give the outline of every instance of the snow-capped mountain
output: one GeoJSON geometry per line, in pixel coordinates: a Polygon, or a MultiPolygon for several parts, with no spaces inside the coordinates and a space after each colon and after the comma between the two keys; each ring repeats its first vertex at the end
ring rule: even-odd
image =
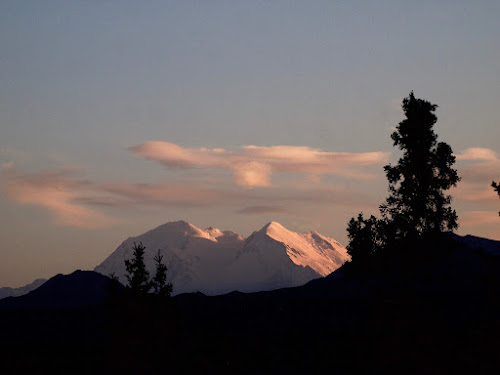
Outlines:
{"type": "Polygon", "coordinates": [[[348,258],[346,250],[341,244],[331,238],[325,237],[315,232],[301,234],[288,230],[278,223],[270,222],[257,232],[248,237],[243,246],[237,253],[236,258],[231,265],[230,280],[234,282],[233,288],[243,291],[267,290],[302,285],[313,279],[328,275],[342,265],[348,258]]]}
{"type": "Polygon", "coordinates": [[[200,229],[184,221],[178,221],[165,224],[139,236],[127,239],[103,262],[94,269],[98,272],[107,275],[114,272],[122,282],[126,283],[124,260],[132,258],[134,243],[142,242],[145,247],[145,264],[152,275],[155,269],[153,258],[160,249],[168,268],[168,276],[174,287],[174,294],[198,291],[208,294],[220,294],[235,290],[246,291],[259,291],[301,285],[315,278],[326,276],[342,265],[348,258],[346,250],[339,242],[315,232],[301,234],[288,230],[278,223],[274,222],[269,223],[246,239],[232,231],[224,231],[214,228],[200,229]]]}

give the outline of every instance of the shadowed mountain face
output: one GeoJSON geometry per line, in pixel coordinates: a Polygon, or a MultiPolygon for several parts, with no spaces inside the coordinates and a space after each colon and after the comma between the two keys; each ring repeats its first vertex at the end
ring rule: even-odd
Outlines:
{"type": "Polygon", "coordinates": [[[326,276],[338,268],[349,258],[344,247],[336,241],[316,232],[306,233],[296,233],[275,222],[271,222],[247,238],[230,231],[224,231],[214,228],[200,229],[186,222],[180,221],[165,224],[140,236],[127,239],[103,262],[94,271],[107,275],[115,273],[122,283],[126,283],[124,261],[131,258],[133,253],[132,244],[142,242],[146,248],[145,261],[149,273],[154,274],[154,257],[160,248],[168,268],[168,276],[174,287],[174,294],[200,291],[206,294],[221,294],[236,290],[249,292],[297,286],[319,277],[326,276]]]}

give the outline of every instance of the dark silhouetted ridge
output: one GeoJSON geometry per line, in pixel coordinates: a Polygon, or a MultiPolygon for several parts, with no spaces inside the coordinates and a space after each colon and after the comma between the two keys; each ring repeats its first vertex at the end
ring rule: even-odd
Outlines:
{"type": "Polygon", "coordinates": [[[29,309],[52,308],[59,308],[80,307],[99,304],[102,303],[108,294],[111,281],[112,280],[108,277],[93,271],[84,271],[78,270],[68,275],[59,274],[51,278],[38,288],[25,295],[18,297],[9,297],[0,301],[0,309],[29,309]]]}

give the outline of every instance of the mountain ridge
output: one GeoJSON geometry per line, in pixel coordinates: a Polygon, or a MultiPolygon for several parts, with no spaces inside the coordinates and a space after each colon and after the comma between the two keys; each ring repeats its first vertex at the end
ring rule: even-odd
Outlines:
{"type": "MultiPolygon", "coordinates": [[[[479,250],[491,255],[500,255],[500,241],[477,236],[469,234],[463,236],[452,234],[452,237],[460,243],[473,248],[479,249],[479,250]]],[[[35,280],[32,282],[20,287],[15,288],[13,287],[0,287],[0,300],[10,297],[17,297],[25,295],[41,286],[41,285],[48,280],[40,278],[35,280]]],[[[341,277],[341,274],[333,273],[328,276],[330,278],[336,278],[341,277]]],[[[240,236],[232,231],[220,231],[224,234],[230,233],[236,236],[240,236]]],[[[137,237],[129,237],[124,241],[132,241],[137,237]]],[[[163,224],[145,233],[153,231],[158,228],[166,224],[163,224]]],[[[310,234],[318,234],[323,236],[316,231],[311,231],[310,234]]],[[[255,230],[247,239],[257,232],[255,230]]],[[[217,229],[209,227],[207,230],[212,229],[217,229]]],[[[273,222],[269,222],[267,225],[273,222]]]]}
{"type": "Polygon", "coordinates": [[[11,287],[0,287],[0,299],[11,297],[15,297],[24,295],[36,289],[48,280],[43,278],[38,278],[32,282],[23,286],[15,288],[11,287]]]}

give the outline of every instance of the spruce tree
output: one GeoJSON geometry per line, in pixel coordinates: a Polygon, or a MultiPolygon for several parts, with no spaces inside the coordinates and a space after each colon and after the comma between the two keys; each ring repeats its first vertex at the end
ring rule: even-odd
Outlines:
{"type": "Polygon", "coordinates": [[[146,268],[144,261],[145,248],[142,244],[142,242],[138,244],[134,243],[133,249],[134,251],[132,260],[125,260],[125,263],[127,275],[126,276],[129,284],[129,288],[133,291],[140,294],[147,294],[151,288],[151,284],[149,280],[149,273],[146,268]]]}
{"type": "Polygon", "coordinates": [[[348,225],[348,235],[350,242],[347,248],[353,260],[366,260],[379,249],[390,247],[403,239],[413,240],[429,234],[452,230],[458,227],[456,212],[450,206],[452,198],[444,192],[458,183],[460,178],[453,166],[455,159],[450,146],[443,142],[438,143],[433,127],[437,120],[435,115],[436,105],[424,100],[415,98],[412,91],[403,101],[402,106],[406,118],[400,122],[391,137],[395,145],[404,152],[396,165],[388,165],[384,167],[389,184],[390,195],[379,208],[382,219],[377,219],[373,216],[365,220],[361,213],[357,219],[352,218],[348,225]]]}
{"type": "Polygon", "coordinates": [[[363,215],[361,212],[356,219],[352,218],[348,225],[348,237],[350,241],[349,245],[347,247],[347,252],[353,260],[354,258],[357,262],[364,263],[369,262],[370,256],[374,254],[380,245],[379,230],[379,221],[372,215],[369,219],[364,219],[363,215]]]}
{"type": "Polygon", "coordinates": [[[167,283],[167,270],[168,270],[166,265],[162,263],[163,256],[159,249],[158,252],[154,259],[156,266],[156,272],[154,277],[152,281],[152,285],[154,290],[154,293],[163,297],[170,297],[173,287],[171,283],[167,283]]]}
{"type": "Polygon", "coordinates": [[[456,170],[452,167],[455,161],[455,157],[450,146],[443,142],[437,143],[437,136],[433,129],[437,119],[434,113],[438,106],[425,100],[415,98],[412,91],[409,96],[403,100],[402,108],[406,117],[397,127],[396,131],[391,135],[394,145],[404,152],[396,165],[388,165],[384,167],[389,184],[390,195],[380,207],[381,215],[394,227],[396,238],[414,238],[426,233],[454,230],[458,227],[456,212],[450,206],[452,197],[443,192],[457,185],[460,180],[456,170]]]}

